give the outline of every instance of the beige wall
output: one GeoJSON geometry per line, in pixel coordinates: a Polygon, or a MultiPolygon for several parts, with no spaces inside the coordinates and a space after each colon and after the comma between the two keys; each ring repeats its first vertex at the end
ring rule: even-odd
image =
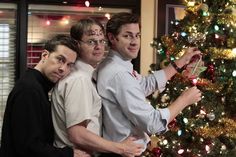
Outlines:
{"type": "Polygon", "coordinates": [[[156,31],[155,24],[157,20],[155,6],[157,2],[154,2],[158,0],[141,0],[141,29],[142,37],[141,41],[140,60],[140,70],[141,74],[145,75],[148,74],[148,70],[150,70],[150,64],[154,63],[155,62],[154,51],[152,47],[150,45],[153,40],[156,31]]]}

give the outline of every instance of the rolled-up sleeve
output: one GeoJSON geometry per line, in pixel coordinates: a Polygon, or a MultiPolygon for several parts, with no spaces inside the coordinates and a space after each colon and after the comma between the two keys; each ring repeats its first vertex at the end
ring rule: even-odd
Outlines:
{"type": "Polygon", "coordinates": [[[170,116],[170,112],[168,108],[165,108],[161,109],[156,109],[159,110],[160,114],[161,114],[161,118],[165,120],[166,120],[167,124],[166,122],[166,126],[167,130],[165,131],[168,131],[168,127],[170,116]]]}
{"type": "Polygon", "coordinates": [[[165,88],[167,80],[166,76],[164,72],[164,70],[158,70],[160,71],[156,71],[155,70],[154,75],[158,84],[158,88],[161,93],[165,88]]]}

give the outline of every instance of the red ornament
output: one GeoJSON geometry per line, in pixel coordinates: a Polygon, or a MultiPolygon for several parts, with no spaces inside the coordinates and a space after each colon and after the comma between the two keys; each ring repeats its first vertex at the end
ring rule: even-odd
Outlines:
{"type": "Polygon", "coordinates": [[[167,58],[170,58],[171,51],[168,51],[167,49],[166,54],[167,58]]]}
{"type": "Polygon", "coordinates": [[[172,129],[176,127],[177,125],[177,121],[178,120],[174,119],[168,124],[168,128],[172,129]]]}
{"type": "Polygon", "coordinates": [[[211,81],[214,82],[215,80],[215,66],[211,63],[207,65],[206,76],[208,76],[211,81]]]}
{"type": "Polygon", "coordinates": [[[154,157],[160,157],[162,153],[162,152],[160,147],[156,147],[152,149],[152,154],[153,152],[154,157]]]}

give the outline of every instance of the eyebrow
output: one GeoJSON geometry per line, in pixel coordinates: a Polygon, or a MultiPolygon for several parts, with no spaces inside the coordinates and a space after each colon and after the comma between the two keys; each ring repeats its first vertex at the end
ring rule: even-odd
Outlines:
{"type": "Polygon", "coordinates": [[[62,58],[66,59],[66,57],[64,55],[60,54],[59,53],[58,57],[62,57],[62,58]]]}
{"type": "MultiPolygon", "coordinates": [[[[124,32],[130,34],[136,34],[134,33],[129,31],[124,32]]],[[[135,33],[138,34],[141,34],[141,32],[137,32],[139,33],[135,33]]]]}

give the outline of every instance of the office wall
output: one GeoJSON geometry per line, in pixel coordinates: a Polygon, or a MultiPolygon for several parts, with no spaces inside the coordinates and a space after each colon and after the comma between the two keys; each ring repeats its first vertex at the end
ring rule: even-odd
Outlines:
{"type": "Polygon", "coordinates": [[[154,36],[155,38],[156,30],[157,17],[156,10],[156,4],[158,0],[141,0],[141,29],[142,37],[141,41],[140,60],[140,73],[144,75],[148,74],[148,70],[150,69],[149,65],[155,62],[154,50],[150,45],[153,40],[154,36]]]}

